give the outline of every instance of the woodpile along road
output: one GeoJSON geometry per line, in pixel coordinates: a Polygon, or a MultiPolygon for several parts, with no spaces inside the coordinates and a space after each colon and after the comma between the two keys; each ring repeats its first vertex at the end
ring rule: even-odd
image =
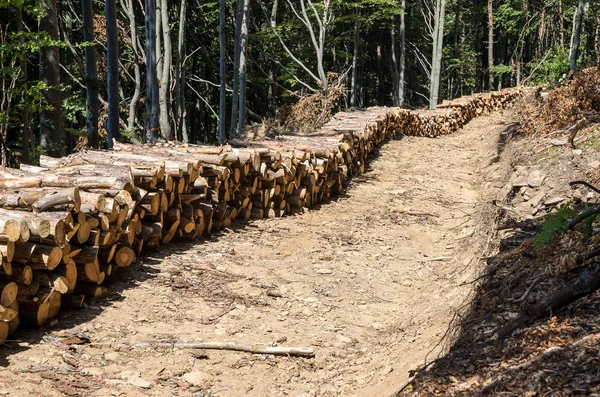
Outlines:
{"type": "Polygon", "coordinates": [[[476,116],[505,107],[522,94],[520,89],[507,89],[498,92],[474,95],[443,103],[436,110],[416,111],[381,107],[340,113],[314,134],[284,134],[270,140],[233,142],[225,146],[215,147],[166,143],[153,146],[117,144],[113,151],[85,151],[59,159],[41,156],[40,166],[21,165],[21,169],[0,168],[0,340],[4,341],[20,324],[42,326],[54,317],[62,307],[81,307],[86,298],[106,295],[105,285],[120,268],[127,267],[147,250],[155,249],[176,239],[195,240],[231,225],[233,221],[278,217],[299,212],[325,202],[344,191],[349,179],[365,171],[366,162],[377,146],[400,135],[435,137],[454,132],[476,116]]]}

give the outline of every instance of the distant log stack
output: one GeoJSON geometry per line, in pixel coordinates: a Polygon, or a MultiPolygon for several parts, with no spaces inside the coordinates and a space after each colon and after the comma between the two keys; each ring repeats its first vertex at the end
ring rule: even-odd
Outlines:
{"type": "Polygon", "coordinates": [[[41,326],[58,313],[60,307],[82,307],[85,297],[97,297],[107,292],[103,285],[122,268],[129,266],[144,252],[176,240],[194,240],[231,225],[233,221],[278,217],[295,213],[327,201],[344,190],[350,178],[365,171],[366,162],[378,145],[399,135],[436,136],[452,133],[477,115],[502,108],[520,95],[520,90],[511,89],[489,94],[473,95],[442,104],[435,110],[421,111],[381,108],[339,113],[317,133],[308,135],[291,134],[264,141],[234,142],[222,147],[170,144],[152,146],[116,145],[114,151],[89,151],[58,159],[42,156],[39,167],[23,165],[20,170],[0,168],[0,342],[22,324],[41,326]]]}

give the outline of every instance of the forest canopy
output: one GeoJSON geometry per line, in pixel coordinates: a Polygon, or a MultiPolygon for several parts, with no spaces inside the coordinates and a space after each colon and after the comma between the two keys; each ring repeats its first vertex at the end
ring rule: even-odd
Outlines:
{"type": "Polygon", "coordinates": [[[525,84],[556,85],[563,76],[578,67],[596,63],[600,58],[600,14],[589,1],[559,0],[355,0],[347,3],[339,0],[221,0],[217,2],[197,0],[118,0],[72,2],[68,0],[0,0],[0,73],[0,145],[2,166],[36,162],[41,153],[59,157],[84,146],[110,148],[113,140],[127,142],[154,142],[159,139],[196,143],[222,143],[243,133],[249,123],[266,123],[292,129],[315,129],[336,111],[351,107],[385,106],[432,107],[443,100],[478,92],[525,84]]]}

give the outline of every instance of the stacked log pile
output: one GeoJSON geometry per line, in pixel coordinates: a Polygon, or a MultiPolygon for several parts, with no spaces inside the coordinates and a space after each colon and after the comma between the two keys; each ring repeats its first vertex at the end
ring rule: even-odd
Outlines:
{"type": "Polygon", "coordinates": [[[175,239],[194,240],[229,226],[234,221],[278,217],[298,212],[324,202],[343,191],[349,178],[365,171],[366,161],[378,145],[401,134],[433,136],[453,132],[476,115],[503,107],[520,94],[517,90],[505,90],[497,93],[472,96],[448,103],[435,110],[419,112],[379,108],[341,113],[314,135],[286,134],[270,140],[232,143],[222,147],[170,144],[152,146],[116,145],[113,151],[86,151],[58,159],[41,156],[40,167],[24,165],[19,169],[0,169],[0,340],[4,340],[21,323],[40,327],[54,317],[61,307],[82,307],[85,297],[97,297],[107,292],[103,286],[121,268],[129,266],[146,250],[155,249],[175,239]]]}

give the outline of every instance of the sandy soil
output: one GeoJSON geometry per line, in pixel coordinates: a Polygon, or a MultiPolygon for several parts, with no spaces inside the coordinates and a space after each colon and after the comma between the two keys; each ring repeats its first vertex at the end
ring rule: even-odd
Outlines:
{"type": "Polygon", "coordinates": [[[336,395],[389,396],[408,379],[409,372],[444,349],[440,341],[456,308],[463,303],[473,287],[466,283],[475,277],[489,251],[494,211],[489,203],[505,182],[506,175],[498,164],[490,165],[497,156],[498,136],[512,117],[505,113],[478,118],[454,135],[437,139],[406,138],[384,144],[367,173],[354,181],[345,197],[299,216],[260,221],[235,227],[199,244],[177,244],[143,260],[123,272],[107,300],[95,302],[84,311],[62,313],[55,328],[20,332],[21,341],[4,348],[0,373],[0,395],[180,396],[332,396],[336,395]],[[139,341],[228,341],[238,343],[314,347],[315,359],[258,355],[229,351],[131,347],[119,342],[123,339],[139,341]],[[85,334],[92,342],[78,344],[85,334]]]}

